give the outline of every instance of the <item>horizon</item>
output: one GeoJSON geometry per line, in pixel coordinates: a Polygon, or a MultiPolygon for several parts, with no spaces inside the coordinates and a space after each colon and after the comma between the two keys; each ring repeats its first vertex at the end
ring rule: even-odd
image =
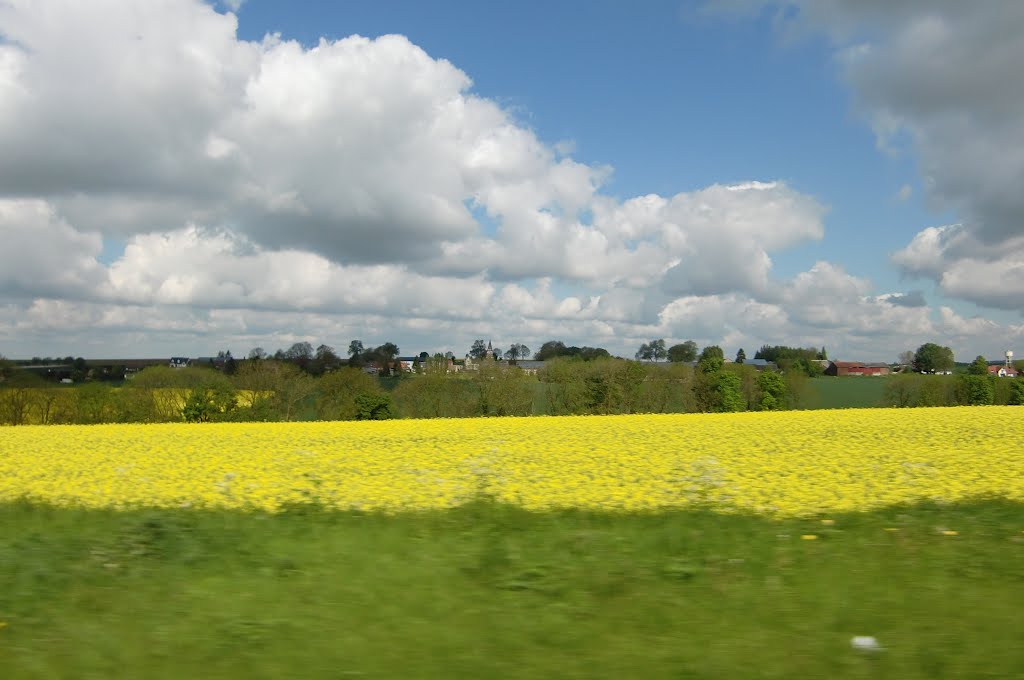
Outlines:
{"type": "Polygon", "coordinates": [[[10,358],[66,355],[205,356],[208,347],[286,349],[297,341],[343,349],[353,337],[463,355],[475,339],[498,337],[536,349],[550,337],[628,357],[653,338],[755,352],[762,344],[829,348],[829,355],[887,363],[929,341],[952,348],[957,356],[996,356],[1024,343],[1024,126],[1018,113],[1024,109],[1024,4],[865,5],[854,0],[656,0],[638,8],[605,0],[489,7],[463,1],[428,7],[406,0],[357,5],[310,0],[282,5],[271,0],[167,0],[161,3],[53,1],[0,3],[0,317],[0,355],[10,358]]]}

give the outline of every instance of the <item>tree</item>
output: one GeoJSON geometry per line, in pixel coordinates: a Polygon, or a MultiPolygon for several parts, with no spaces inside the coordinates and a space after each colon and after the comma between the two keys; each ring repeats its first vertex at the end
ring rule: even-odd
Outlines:
{"type": "Polygon", "coordinates": [[[668,360],[671,362],[683,362],[688,363],[696,361],[698,353],[698,348],[696,343],[690,339],[682,343],[674,345],[668,349],[668,360]]]}
{"type": "Polygon", "coordinates": [[[361,394],[355,397],[356,413],[356,420],[386,420],[394,417],[394,410],[392,400],[390,395],[382,392],[375,394],[361,394]]]}
{"type": "Polygon", "coordinates": [[[182,409],[181,416],[187,422],[207,422],[227,419],[237,405],[235,391],[228,386],[220,384],[212,384],[208,386],[195,387],[191,390],[182,409]]]}
{"type": "Polygon", "coordinates": [[[469,356],[475,360],[479,361],[485,357],[487,350],[487,346],[483,339],[476,339],[473,343],[469,352],[469,356]]]}
{"type": "Polygon", "coordinates": [[[957,403],[963,405],[992,405],[994,401],[994,377],[970,374],[957,376],[955,388],[957,403]]]}
{"type": "Polygon", "coordinates": [[[325,375],[318,381],[317,392],[317,413],[320,420],[356,420],[358,411],[356,401],[360,395],[377,395],[383,392],[375,378],[359,369],[350,367],[342,367],[325,375]]]}
{"type": "Polygon", "coordinates": [[[566,345],[563,342],[555,340],[551,340],[543,343],[540,349],[534,355],[534,360],[544,361],[548,361],[561,356],[565,356],[566,345]]]}
{"type": "Polygon", "coordinates": [[[312,375],[317,376],[336,369],[340,365],[342,360],[337,355],[333,347],[322,344],[316,348],[314,356],[307,369],[312,375]]]}
{"type": "Polygon", "coordinates": [[[735,363],[739,364],[743,364],[746,358],[744,350],[741,347],[736,354],[735,363]]]}
{"type": "Polygon", "coordinates": [[[262,360],[267,358],[267,354],[265,350],[261,347],[257,347],[252,349],[251,349],[248,355],[248,360],[262,360]]]}
{"type": "Polygon", "coordinates": [[[786,405],[786,385],[781,375],[775,371],[764,370],[758,374],[756,382],[760,396],[758,408],[765,411],[785,409],[786,405]]]}
{"type": "Polygon", "coordinates": [[[1008,402],[1011,405],[1024,405],[1024,379],[1019,378],[1012,381],[1011,386],[1011,393],[1008,402]]]}
{"type": "Polygon", "coordinates": [[[651,341],[650,345],[655,361],[662,361],[668,358],[668,354],[666,344],[664,339],[659,339],[651,341]]]}
{"type": "Polygon", "coordinates": [[[724,363],[724,353],[720,346],[714,345],[704,347],[699,356],[699,362],[709,358],[715,358],[724,363]]]}
{"type": "Polygon", "coordinates": [[[988,362],[983,356],[978,355],[972,363],[968,367],[967,373],[971,375],[983,376],[988,375],[988,362]]]}
{"type": "Polygon", "coordinates": [[[923,373],[930,373],[951,370],[955,364],[953,350],[948,347],[943,347],[931,342],[921,345],[915,353],[913,364],[916,371],[923,373]]]}
{"type": "Polygon", "coordinates": [[[531,414],[533,401],[533,391],[530,378],[519,368],[485,361],[475,375],[479,393],[479,414],[483,416],[525,416],[531,414]]]}
{"type": "Polygon", "coordinates": [[[914,406],[917,399],[918,383],[921,377],[906,373],[901,373],[888,379],[883,392],[884,404],[899,408],[906,408],[914,406]]]}
{"type": "Polygon", "coordinates": [[[361,340],[352,340],[349,345],[348,349],[349,361],[349,365],[356,366],[360,365],[361,358],[365,350],[361,340]]]}
{"type": "Polygon", "coordinates": [[[914,360],[914,351],[910,350],[907,350],[900,353],[897,360],[898,364],[905,366],[909,366],[913,364],[914,360]]]}
{"type": "Polygon", "coordinates": [[[372,356],[381,364],[381,374],[384,376],[390,376],[394,367],[395,360],[399,353],[399,347],[391,342],[386,342],[372,350],[372,356]]]}
{"type": "Polygon", "coordinates": [[[530,348],[520,343],[513,343],[505,353],[505,358],[513,362],[520,359],[524,359],[530,355],[530,348]]]}
{"type": "Polygon", "coordinates": [[[643,343],[634,355],[636,360],[643,361],[651,361],[654,357],[654,349],[647,343],[643,343]]]}

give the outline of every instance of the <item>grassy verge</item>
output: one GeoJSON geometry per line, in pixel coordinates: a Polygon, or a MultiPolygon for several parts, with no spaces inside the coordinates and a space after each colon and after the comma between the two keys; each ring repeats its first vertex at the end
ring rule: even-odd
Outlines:
{"type": "Polygon", "coordinates": [[[1009,678],[1024,669],[1024,532],[1024,506],[993,501],[950,507],[919,506],[834,518],[780,521],[691,511],[642,516],[571,513],[534,514],[484,502],[447,512],[392,517],[309,511],[272,516],[178,511],[88,512],[17,504],[0,506],[0,678],[460,678],[967,678],[1009,678]],[[849,645],[853,635],[873,635],[885,649],[875,653],[858,652],[849,645]]]}

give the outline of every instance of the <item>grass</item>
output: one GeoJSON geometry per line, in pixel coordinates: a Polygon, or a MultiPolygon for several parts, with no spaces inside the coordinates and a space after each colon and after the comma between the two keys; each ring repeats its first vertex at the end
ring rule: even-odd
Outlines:
{"type": "Polygon", "coordinates": [[[1009,678],[1024,668],[1024,618],[1020,611],[1024,589],[1024,507],[997,500],[949,507],[920,506],[832,518],[782,521],[690,511],[653,515],[619,515],[573,512],[535,514],[482,501],[453,511],[392,516],[298,510],[275,516],[220,512],[170,511],[96,512],[20,504],[0,505],[0,672],[2,678],[460,678],[944,678],[1009,678]],[[866,654],[850,648],[853,635],[875,635],[886,651],[866,654]]]}
{"type": "Polygon", "coordinates": [[[810,379],[807,399],[802,409],[876,408],[883,405],[883,394],[888,378],[868,376],[831,377],[826,376],[810,379]]]}

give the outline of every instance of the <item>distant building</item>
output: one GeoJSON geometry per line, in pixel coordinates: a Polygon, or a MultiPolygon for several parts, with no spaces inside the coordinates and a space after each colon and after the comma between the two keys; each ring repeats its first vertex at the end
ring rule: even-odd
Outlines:
{"type": "Polygon", "coordinates": [[[743,365],[751,366],[759,371],[768,370],[776,370],[777,368],[776,363],[754,357],[753,359],[744,359],[743,365]]]}
{"type": "Polygon", "coordinates": [[[510,364],[517,367],[525,373],[531,375],[536,375],[538,371],[542,368],[545,362],[541,360],[516,360],[510,364]]]}
{"type": "Polygon", "coordinates": [[[1001,363],[997,364],[987,366],[989,376],[990,375],[998,377],[1009,377],[1014,378],[1018,377],[1018,371],[1014,366],[1001,363]]]}
{"type": "Polygon", "coordinates": [[[890,374],[891,370],[888,364],[882,363],[867,363],[852,361],[831,361],[825,371],[825,375],[842,377],[845,376],[885,376],[890,374]]]}
{"type": "Polygon", "coordinates": [[[190,366],[191,362],[190,358],[184,357],[171,357],[169,363],[170,368],[178,369],[183,368],[190,366]]]}

